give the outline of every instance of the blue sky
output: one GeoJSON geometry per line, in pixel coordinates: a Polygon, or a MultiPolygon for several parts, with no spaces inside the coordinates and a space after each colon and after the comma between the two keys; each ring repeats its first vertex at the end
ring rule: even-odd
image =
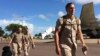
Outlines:
{"type": "MultiPolygon", "coordinates": [[[[27,25],[29,28],[31,33],[33,34],[45,31],[47,29],[50,27],[54,27],[55,25],[56,20],[61,16],[65,14],[66,14],[65,9],[66,2],[67,3],[71,1],[69,0],[0,0],[0,24],[1,22],[0,26],[4,28],[5,26],[11,23],[19,23],[25,25],[27,25]]],[[[79,0],[71,0],[75,2],[76,7],[76,11],[75,15],[78,17],[80,17],[80,16],[82,5],[86,3],[86,2],[90,2],[90,0],[86,0],[83,1],[79,0]]],[[[98,18],[100,18],[100,0],[91,0],[92,1],[94,2],[94,6],[95,16],[98,18]]]]}

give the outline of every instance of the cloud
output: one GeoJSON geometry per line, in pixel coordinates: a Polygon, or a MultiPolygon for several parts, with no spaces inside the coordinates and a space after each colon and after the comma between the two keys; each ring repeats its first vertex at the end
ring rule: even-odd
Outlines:
{"type": "Polygon", "coordinates": [[[36,14],[38,15],[33,15],[33,18],[35,18],[38,19],[36,18],[44,20],[48,20],[50,16],[49,15],[41,14],[36,14]]]}
{"type": "Polygon", "coordinates": [[[97,20],[100,20],[100,14],[99,14],[95,17],[99,19],[97,20]]]}
{"type": "Polygon", "coordinates": [[[25,21],[21,22],[23,21],[17,20],[11,20],[4,19],[0,20],[0,26],[4,28],[6,28],[4,27],[12,23],[19,24],[24,25],[22,26],[27,26],[29,28],[29,32],[32,33],[33,33],[34,29],[34,25],[25,21]]]}
{"type": "Polygon", "coordinates": [[[100,4],[100,0],[58,0],[65,4],[67,2],[73,2],[81,4],[85,4],[91,2],[93,2],[95,4],[100,4]]]}
{"type": "Polygon", "coordinates": [[[19,24],[24,25],[22,26],[27,26],[29,28],[29,32],[34,35],[34,34],[39,33],[43,33],[44,32],[49,28],[51,27],[49,26],[47,27],[37,26],[31,23],[24,21],[16,20],[12,20],[2,19],[1,21],[0,19],[0,24],[1,22],[0,27],[2,27],[4,30],[5,26],[6,26],[12,23],[19,24]]]}
{"type": "Polygon", "coordinates": [[[50,27],[45,27],[39,26],[35,26],[35,31],[36,33],[40,33],[41,31],[41,33],[45,31],[45,30],[49,28],[50,27]]]}
{"type": "Polygon", "coordinates": [[[42,14],[38,15],[38,17],[42,19],[47,20],[48,18],[46,15],[42,14]]]}
{"type": "Polygon", "coordinates": [[[54,31],[54,27],[49,26],[45,27],[39,26],[35,26],[35,32],[38,33],[42,33],[50,31],[50,30],[47,29],[52,28],[53,28],[54,31]]]}
{"type": "Polygon", "coordinates": [[[60,17],[64,15],[64,12],[63,11],[59,11],[58,14],[59,18],[60,17]]]}
{"type": "Polygon", "coordinates": [[[83,4],[87,3],[92,2],[95,4],[100,4],[100,0],[75,0],[76,3],[83,4]]]}

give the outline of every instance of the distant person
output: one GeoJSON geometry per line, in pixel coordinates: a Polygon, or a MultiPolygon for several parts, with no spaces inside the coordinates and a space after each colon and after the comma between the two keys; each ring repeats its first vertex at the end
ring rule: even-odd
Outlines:
{"type": "Polygon", "coordinates": [[[22,36],[23,38],[22,28],[20,26],[17,31],[11,34],[13,35],[11,36],[12,38],[9,44],[11,44],[13,52],[13,56],[21,56],[22,48],[22,36]]]}
{"type": "Polygon", "coordinates": [[[75,8],[75,7],[74,3],[70,2],[71,3],[68,3],[65,7],[67,14],[59,18],[56,23],[55,32],[55,46],[57,55],[62,56],[76,56],[76,51],[77,47],[76,38],[79,38],[80,42],[81,40],[82,46],[83,48],[84,46],[87,51],[87,46],[84,41],[81,29],[81,25],[80,27],[81,23],[81,21],[74,16],[75,8]]]}
{"type": "Polygon", "coordinates": [[[28,56],[30,54],[28,54],[30,46],[31,43],[33,49],[34,47],[35,49],[35,43],[34,45],[33,37],[32,37],[30,33],[29,35],[28,29],[27,27],[25,31],[24,29],[24,33],[23,31],[24,35],[22,39],[22,43],[24,52],[24,56],[28,56]]]}

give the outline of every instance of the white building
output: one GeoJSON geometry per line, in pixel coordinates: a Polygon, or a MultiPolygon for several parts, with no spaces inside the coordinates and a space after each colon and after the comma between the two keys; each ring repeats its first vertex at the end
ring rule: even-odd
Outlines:
{"type": "MultiPolygon", "coordinates": [[[[55,28],[51,27],[49,27],[46,31],[41,34],[42,36],[41,35],[42,39],[45,39],[46,36],[51,34],[53,30],[54,32],[55,28]]],[[[54,37],[49,37],[52,38],[54,37]]]]}

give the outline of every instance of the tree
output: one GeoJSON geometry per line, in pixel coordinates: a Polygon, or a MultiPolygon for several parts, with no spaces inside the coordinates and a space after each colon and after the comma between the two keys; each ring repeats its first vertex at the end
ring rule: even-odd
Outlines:
{"type": "Polygon", "coordinates": [[[24,33],[25,31],[27,26],[23,26],[19,24],[10,24],[8,25],[4,28],[8,31],[11,31],[12,33],[18,31],[16,30],[20,27],[22,27],[24,33]]]}
{"type": "Polygon", "coordinates": [[[35,34],[35,36],[38,36],[38,34],[35,34]]]}
{"type": "Polygon", "coordinates": [[[6,32],[3,37],[5,38],[9,37],[9,36],[6,32]]]}
{"type": "Polygon", "coordinates": [[[40,34],[39,32],[38,36],[42,36],[41,32],[40,34]]]}
{"type": "Polygon", "coordinates": [[[96,20],[98,25],[97,28],[98,29],[100,29],[100,19],[96,18],[98,19],[96,20]]]}
{"type": "Polygon", "coordinates": [[[3,36],[4,32],[0,26],[0,36],[3,36]]]}
{"type": "Polygon", "coordinates": [[[43,35],[40,33],[36,34],[35,35],[35,36],[37,39],[41,39],[39,38],[43,35]]]}

